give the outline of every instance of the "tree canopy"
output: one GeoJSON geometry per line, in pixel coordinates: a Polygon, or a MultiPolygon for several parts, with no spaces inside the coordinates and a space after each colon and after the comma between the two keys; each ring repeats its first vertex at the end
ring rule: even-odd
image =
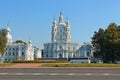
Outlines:
{"type": "Polygon", "coordinates": [[[100,28],[98,31],[99,32],[95,32],[92,38],[92,43],[95,48],[94,56],[97,57],[102,58],[104,62],[113,62],[114,63],[116,61],[120,60],[120,26],[116,26],[118,25],[114,23],[110,23],[107,28],[108,29],[104,29],[106,30],[100,28]]]}
{"type": "Polygon", "coordinates": [[[0,53],[3,55],[5,51],[6,43],[7,45],[7,40],[6,36],[7,34],[7,30],[5,29],[0,29],[0,53]]]}
{"type": "Polygon", "coordinates": [[[26,45],[27,43],[21,40],[18,40],[13,43],[22,43],[26,45]]]}

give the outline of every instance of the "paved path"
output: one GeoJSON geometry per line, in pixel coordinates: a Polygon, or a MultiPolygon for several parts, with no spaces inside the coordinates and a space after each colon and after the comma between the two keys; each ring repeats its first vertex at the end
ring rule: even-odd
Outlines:
{"type": "Polygon", "coordinates": [[[86,68],[88,69],[76,68],[72,69],[64,68],[31,68],[33,69],[27,68],[26,69],[20,68],[22,69],[18,68],[14,68],[16,69],[10,68],[0,68],[0,80],[120,80],[120,69],[111,69],[113,70],[109,69],[91,69],[93,70],[86,68]]]}
{"type": "Polygon", "coordinates": [[[13,64],[9,66],[1,67],[0,68],[38,68],[42,65],[41,64],[35,63],[27,63],[29,64],[23,63],[19,63],[17,64],[13,64]]]}

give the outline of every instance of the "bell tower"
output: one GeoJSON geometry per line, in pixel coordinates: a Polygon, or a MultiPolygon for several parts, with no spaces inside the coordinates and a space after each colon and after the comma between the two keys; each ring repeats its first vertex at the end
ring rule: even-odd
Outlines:
{"type": "Polygon", "coordinates": [[[71,38],[70,25],[68,18],[67,16],[66,21],[65,23],[63,17],[61,10],[60,12],[59,21],[57,24],[55,16],[54,19],[52,29],[51,36],[52,34],[52,40],[50,41],[55,42],[71,42],[71,38]]]}
{"type": "Polygon", "coordinates": [[[62,11],[60,11],[59,23],[63,23],[64,22],[62,14],[62,11]]]}
{"type": "Polygon", "coordinates": [[[70,24],[67,16],[66,19],[66,31],[67,29],[66,34],[66,42],[71,42],[71,37],[70,28],[70,24]]]}
{"type": "Polygon", "coordinates": [[[52,34],[52,42],[56,42],[56,40],[57,28],[56,18],[54,16],[54,19],[52,29],[51,36],[52,34]]]}
{"type": "Polygon", "coordinates": [[[7,41],[7,45],[12,44],[12,37],[10,33],[11,31],[9,23],[7,25],[7,36],[6,34],[7,41]]]}

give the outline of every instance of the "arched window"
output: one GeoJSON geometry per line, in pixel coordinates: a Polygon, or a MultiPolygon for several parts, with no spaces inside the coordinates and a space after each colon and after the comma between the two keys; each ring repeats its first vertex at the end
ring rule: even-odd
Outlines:
{"type": "Polygon", "coordinates": [[[90,55],[90,53],[88,51],[87,54],[88,58],[90,55]]]}
{"type": "Polygon", "coordinates": [[[8,62],[12,61],[11,60],[10,58],[8,62]]]}
{"type": "Polygon", "coordinates": [[[18,52],[16,52],[16,56],[18,56],[18,52]]]}
{"type": "Polygon", "coordinates": [[[9,56],[11,56],[11,52],[9,52],[9,56]]]}
{"type": "Polygon", "coordinates": [[[15,50],[15,48],[12,49],[15,50]]]}
{"type": "Polygon", "coordinates": [[[59,46],[59,49],[62,49],[62,46],[59,46]]]}
{"type": "Polygon", "coordinates": [[[25,55],[23,51],[22,54],[23,57],[25,55]]]}
{"type": "Polygon", "coordinates": [[[62,35],[60,35],[60,40],[62,40],[62,35]]]}
{"type": "Polygon", "coordinates": [[[7,59],[5,59],[5,62],[7,62],[7,59]]]}
{"type": "Polygon", "coordinates": [[[8,49],[11,50],[11,48],[8,49]]]}
{"type": "Polygon", "coordinates": [[[14,51],[13,53],[13,57],[15,55],[14,51]]]}
{"type": "Polygon", "coordinates": [[[18,50],[18,48],[15,49],[18,50]]]}
{"type": "Polygon", "coordinates": [[[75,47],[73,47],[73,50],[75,50],[75,47]]]}
{"type": "Polygon", "coordinates": [[[68,50],[70,50],[70,47],[68,47],[68,50]]]}
{"type": "Polygon", "coordinates": [[[59,54],[59,58],[62,58],[62,54],[59,54]]]}

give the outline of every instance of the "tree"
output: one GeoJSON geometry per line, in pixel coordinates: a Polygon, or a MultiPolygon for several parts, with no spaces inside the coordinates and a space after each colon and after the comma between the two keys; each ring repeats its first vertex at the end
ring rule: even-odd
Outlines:
{"type": "Polygon", "coordinates": [[[3,55],[5,51],[6,43],[7,45],[7,40],[6,36],[7,34],[7,30],[5,29],[0,29],[0,53],[3,55]]]}
{"type": "Polygon", "coordinates": [[[103,57],[102,50],[103,52],[103,47],[102,47],[104,43],[104,30],[100,28],[98,32],[94,32],[94,34],[92,38],[92,43],[95,48],[94,56],[98,58],[102,58],[103,57]]]}
{"type": "Polygon", "coordinates": [[[106,48],[105,53],[105,57],[106,61],[110,61],[114,63],[116,63],[114,62],[120,58],[119,53],[119,49],[120,45],[119,47],[120,41],[120,32],[118,27],[115,23],[111,23],[105,31],[105,41],[107,44],[105,46],[105,50],[106,48]]]}
{"type": "Polygon", "coordinates": [[[104,61],[105,62],[111,62],[115,63],[115,61],[120,60],[120,26],[118,26],[114,23],[110,23],[107,28],[108,29],[102,30],[104,29],[99,29],[99,31],[94,33],[93,37],[92,38],[92,43],[95,48],[96,48],[95,53],[96,54],[98,54],[94,56],[97,57],[101,57],[104,61]]]}
{"type": "Polygon", "coordinates": [[[22,43],[26,45],[27,43],[21,40],[18,40],[12,43],[22,43]]]}

